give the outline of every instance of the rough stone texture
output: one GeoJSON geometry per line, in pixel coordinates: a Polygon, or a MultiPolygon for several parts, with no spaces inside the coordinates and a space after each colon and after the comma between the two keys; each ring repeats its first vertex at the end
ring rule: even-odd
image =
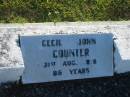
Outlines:
{"type": "Polygon", "coordinates": [[[5,33],[0,33],[0,82],[14,81],[19,80],[19,79],[22,74],[24,67],[23,60],[20,48],[18,45],[19,45],[17,41],[18,41],[18,35],[7,33],[9,34],[5,33]]]}
{"type": "Polygon", "coordinates": [[[18,42],[17,44],[18,38],[18,36],[13,34],[0,34],[0,67],[10,67],[14,66],[23,65],[23,61],[21,52],[19,46],[18,42]]]}
{"type": "Polygon", "coordinates": [[[116,47],[114,54],[114,58],[115,68],[115,72],[120,73],[129,72],[130,70],[130,38],[122,38],[120,39],[114,40],[115,44],[114,42],[115,46],[115,49],[116,47]]]}

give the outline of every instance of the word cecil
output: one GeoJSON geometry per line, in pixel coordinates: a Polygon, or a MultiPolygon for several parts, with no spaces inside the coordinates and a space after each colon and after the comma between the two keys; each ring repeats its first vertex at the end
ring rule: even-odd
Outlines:
{"type": "MultiPolygon", "coordinates": [[[[54,58],[63,58],[74,57],[78,57],[89,56],[89,49],[87,48],[81,48],[79,49],[65,49],[53,50],[53,55],[52,53],[53,57],[54,58]]],[[[42,46],[45,47],[59,47],[63,45],[61,40],[59,39],[55,40],[42,40],[42,46]]],[[[96,40],[94,39],[78,39],[80,40],[76,43],[80,46],[83,45],[89,45],[96,44],[96,40]]]]}

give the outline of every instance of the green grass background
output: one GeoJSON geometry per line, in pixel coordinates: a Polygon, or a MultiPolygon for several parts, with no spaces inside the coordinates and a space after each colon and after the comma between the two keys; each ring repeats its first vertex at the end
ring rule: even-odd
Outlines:
{"type": "Polygon", "coordinates": [[[129,20],[130,18],[130,0],[0,0],[0,22],[3,23],[17,23],[36,22],[55,22],[68,21],[72,22],[77,21],[110,21],[129,20]]]}

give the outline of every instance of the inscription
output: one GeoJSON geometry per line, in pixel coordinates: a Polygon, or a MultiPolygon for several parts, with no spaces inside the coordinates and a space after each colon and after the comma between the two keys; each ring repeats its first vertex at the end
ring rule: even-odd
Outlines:
{"type": "Polygon", "coordinates": [[[42,46],[45,47],[49,47],[58,46],[62,46],[61,41],[62,40],[57,39],[55,40],[42,40],[42,46]]]}
{"type": "Polygon", "coordinates": [[[71,69],[69,70],[71,75],[80,74],[84,74],[85,73],[89,74],[89,68],[77,68],[79,69],[75,68],[77,69],[71,69]]]}
{"type": "Polygon", "coordinates": [[[112,58],[113,60],[112,54],[113,48],[112,50],[113,44],[112,35],[110,34],[99,34],[101,35],[95,34],[85,34],[83,35],[54,35],[38,36],[34,37],[30,36],[22,36],[20,40],[21,40],[21,47],[24,58],[24,61],[26,66],[25,71],[22,77],[23,82],[26,83],[32,83],[43,82],[56,81],[63,80],[76,79],[87,78],[96,77],[109,76],[113,75],[113,63],[112,58]]]}
{"type": "Polygon", "coordinates": [[[66,57],[64,58],[68,57],[66,58],[71,57],[78,57],[89,56],[89,49],[87,48],[83,49],[85,48],[81,49],[70,49],[58,50],[54,50],[53,53],[53,58],[63,58],[66,57]]]}

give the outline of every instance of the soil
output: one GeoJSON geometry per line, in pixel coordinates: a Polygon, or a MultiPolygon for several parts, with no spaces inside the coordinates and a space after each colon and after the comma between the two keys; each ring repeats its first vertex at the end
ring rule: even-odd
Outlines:
{"type": "Polygon", "coordinates": [[[130,73],[127,73],[123,74],[119,74],[112,77],[96,78],[87,79],[77,80],[63,81],[57,82],[41,83],[37,84],[33,84],[23,85],[23,84],[19,82],[4,84],[3,83],[0,87],[0,97],[130,97],[130,73]]]}

